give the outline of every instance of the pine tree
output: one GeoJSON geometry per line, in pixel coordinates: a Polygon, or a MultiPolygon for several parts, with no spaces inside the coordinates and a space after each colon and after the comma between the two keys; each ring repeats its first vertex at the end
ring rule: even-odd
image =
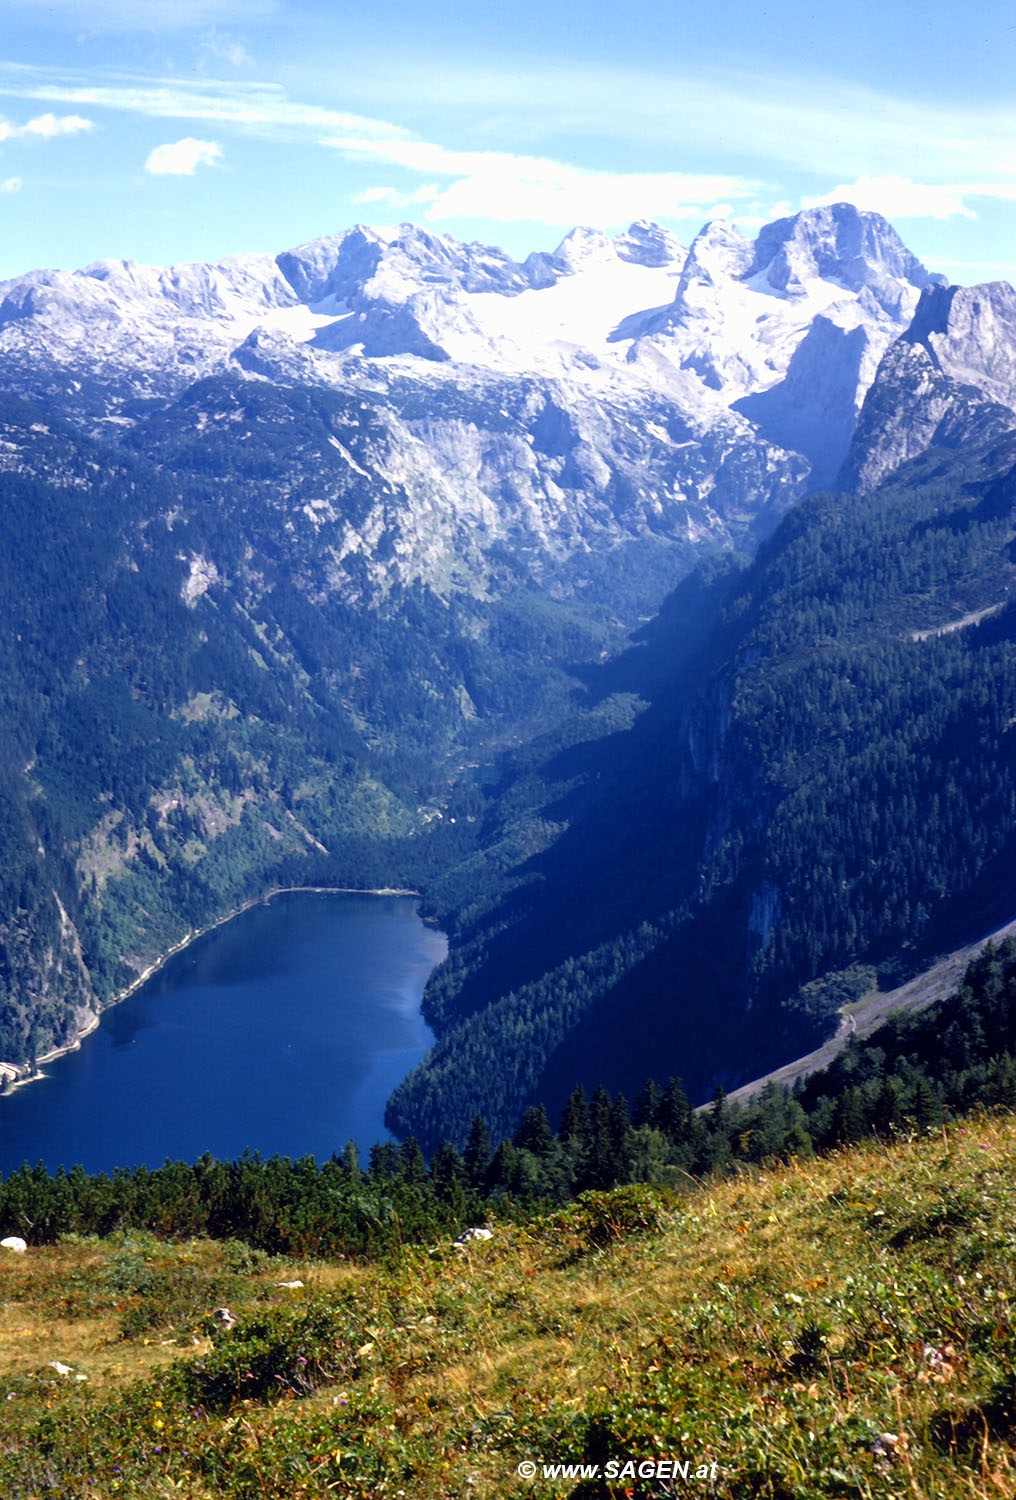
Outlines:
{"type": "Polygon", "coordinates": [[[833,1138],[836,1144],[845,1145],[855,1144],[863,1139],[869,1130],[862,1097],[859,1090],[853,1086],[844,1089],[837,1100],[833,1114],[832,1127],[833,1138]]]}
{"type": "Polygon", "coordinates": [[[689,1143],[692,1132],[693,1112],[680,1078],[672,1078],[668,1084],[661,1099],[659,1125],[665,1136],[677,1147],[689,1143]]]}
{"type": "Polygon", "coordinates": [[[653,1079],[649,1079],[634,1099],[631,1115],[632,1123],[635,1128],[643,1126],[654,1128],[660,1126],[660,1113],[663,1095],[653,1079]]]}
{"type": "Polygon", "coordinates": [[[465,1205],[465,1196],[464,1189],[466,1174],[463,1161],[453,1146],[446,1140],[442,1140],[432,1158],[430,1165],[431,1179],[435,1192],[457,1212],[461,1213],[465,1205]]]}
{"type": "Polygon", "coordinates": [[[508,1141],[501,1141],[496,1149],[486,1175],[486,1188],[493,1193],[512,1193],[518,1191],[519,1155],[514,1146],[508,1141]]]}
{"type": "Polygon", "coordinates": [[[911,1107],[915,1125],[920,1132],[928,1132],[941,1124],[941,1113],[938,1098],[923,1073],[918,1076],[914,1085],[911,1107]]]}
{"type": "Polygon", "coordinates": [[[403,1165],[403,1175],[406,1182],[416,1184],[422,1184],[428,1180],[428,1171],[425,1159],[421,1148],[415,1137],[408,1137],[399,1149],[403,1165]]]}
{"type": "Polygon", "coordinates": [[[569,1097],[562,1114],[558,1137],[564,1145],[570,1148],[584,1149],[588,1144],[591,1128],[591,1117],[589,1101],[581,1086],[577,1086],[569,1097]]]}
{"type": "Polygon", "coordinates": [[[600,1189],[608,1187],[612,1180],[613,1149],[612,1104],[610,1094],[603,1085],[599,1085],[594,1092],[591,1103],[591,1126],[588,1149],[583,1160],[580,1173],[580,1186],[600,1189]]]}
{"type": "Polygon", "coordinates": [[[530,1151],[539,1158],[544,1158],[550,1155],[554,1146],[554,1137],[549,1125],[543,1104],[528,1107],[513,1138],[513,1143],[517,1149],[530,1151]]]}
{"type": "Polygon", "coordinates": [[[610,1157],[609,1162],[610,1182],[615,1183],[624,1183],[630,1179],[632,1164],[632,1128],[626,1099],[619,1093],[611,1108],[610,1119],[610,1157]]]}
{"type": "Polygon", "coordinates": [[[464,1155],[464,1161],[470,1185],[477,1189],[482,1185],[492,1157],[492,1143],[487,1123],[482,1115],[476,1115],[472,1121],[464,1155]]]}

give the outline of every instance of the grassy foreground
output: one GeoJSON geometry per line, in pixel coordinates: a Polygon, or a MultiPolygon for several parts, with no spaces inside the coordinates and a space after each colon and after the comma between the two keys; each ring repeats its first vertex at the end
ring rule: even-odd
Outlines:
{"type": "Polygon", "coordinates": [[[165,1243],[134,1233],[0,1254],[0,1493],[8,1500],[110,1500],[114,1497],[403,1497],[407,1500],[559,1496],[844,1497],[999,1497],[1016,1493],[1016,1121],[976,1119],[920,1140],[859,1148],[794,1166],[758,1171],[671,1197],[638,1187],[589,1196],[565,1211],[461,1249],[407,1250],[396,1265],[301,1263],[271,1259],[236,1242],[165,1243]],[[554,1463],[600,1465],[600,1477],[543,1473],[554,1463]],[[208,1315],[225,1304],[239,1320],[226,1331],[208,1315]],[[663,1460],[653,1478],[638,1467],[663,1460]]]}

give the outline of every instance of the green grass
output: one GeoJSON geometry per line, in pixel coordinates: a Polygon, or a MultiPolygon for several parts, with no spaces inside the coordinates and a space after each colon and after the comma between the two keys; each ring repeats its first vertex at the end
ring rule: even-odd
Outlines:
{"type": "Polygon", "coordinates": [[[304,1500],[360,1496],[432,1500],[614,1495],[855,1499],[985,1500],[1016,1492],[1016,1121],[993,1117],[887,1147],[870,1146],[692,1189],[679,1198],[632,1187],[594,1196],[529,1226],[498,1226],[491,1242],[413,1250],[391,1267],[273,1261],[233,1244],[161,1242],[148,1235],[62,1243],[0,1260],[0,1287],[6,1303],[0,1364],[0,1492],[9,1500],[253,1497],[304,1500]],[[635,1462],[668,1458],[706,1469],[704,1478],[602,1481],[519,1477],[518,1463],[635,1462]],[[226,1333],[207,1316],[225,1301],[240,1320],[226,1333]],[[49,1367],[54,1358],[74,1367],[67,1377],[49,1367]]]}

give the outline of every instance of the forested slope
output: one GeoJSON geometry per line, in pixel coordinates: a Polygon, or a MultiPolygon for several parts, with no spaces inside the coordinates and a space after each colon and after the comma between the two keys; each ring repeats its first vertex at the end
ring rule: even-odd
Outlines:
{"type": "Polygon", "coordinates": [[[571,668],[621,638],[621,625],[600,606],[552,607],[521,583],[510,597],[441,596],[427,584],[390,582],[383,595],[365,601],[329,584],[330,555],[314,547],[308,497],[320,492],[320,453],[351,418],[336,398],[225,384],[201,391],[206,405],[250,424],[244,444],[233,421],[230,440],[185,444],[179,415],[154,417],[142,452],[111,448],[22,402],[0,397],[0,494],[4,543],[0,558],[0,779],[4,859],[0,880],[0,1060],[27,1066],[38,1053],[70,1039],[89,1017],[179,939],[278,883],[417,887],[461,856],[473,837],[468,814],[454,824],[440,815],[449,785],[467,761],[559,716],[584,689],[571,668]],[[296,485],[281,500],[277,480],[283,442],[296,485]],[[301,515],[305,535],[286,521],[301,515]]]}
{"type": "Polygon", "coordinates": [[[430,985],[426,1003],[441,1044],[392,1100],[395,1127],[431,1141],[440,1129],[461,1137],[479,1109],[503,1130],[536,1098],[558,1106],[576,1082],[634,1090],[652,1073],[681,1074],[698,1100],[810,1048],[830,1026],[834,1010],[869,980],[855,966],[874,966],[887,980],[923,958],[995,926],[1016,908],[1016,741],[1016,612],[1011,605],[1015,447],[1010,439],[958,457],[933,451],[901,470],[896,482],[866,496],[822,495],[791,512],[751,565],[687,579],[630,652],[601,672],[597,708],[517,759],[486,798],[482,848],[462,880],[437,889],[453,937],[449,960],[430,985]],[[942,629],[971,615],[982,616],[963,629],[942,629]]]}

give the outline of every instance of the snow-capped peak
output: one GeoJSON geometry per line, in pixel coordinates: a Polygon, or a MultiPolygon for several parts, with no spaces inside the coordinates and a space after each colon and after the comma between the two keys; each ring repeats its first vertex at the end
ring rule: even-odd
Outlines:
{"type": "Polygon", "coordinates": [[[876,213],[863,211],[846,202],[809,209],[767,225],[759,233],[749,277],[762,276],[771,288],[791,296],[807,296],[809,285],[819,278],[858,295],[865,287],[884,311],[899,317],[901,287],[919,291],[933,279],[906,247],[888,221],[876,213]]]}
{"type": "Polygon", "coordinates": [[[90,402],[105,383],[148,396],[174,395],[199,377],[230,366],[274,378],[342,383],[352,361],[395,361],[514,374],[528,373],[628,391],[652,385],[718,421],[722,407],[734,407],[782,446],[795,446],[819,466],[832,459],[813,450],[817,431],[837,431],[845,442],[883,350],[908,326],[920,289],[931,280],[885,220],[843,204],[803,212],[765,227],[753,242],[726,219],[706,224],[687,251],[668,229],[641,219],[613,238],[596,228],[574,228],[552,252],[535,252],[521,265],[497,247],[466,243],[409,223],[384,231],[361,225],[276,255],[237,255],[217,264],[157,268],[107,260],[74,272],[35,272],[0,285],[0,356],[26,394],[63,390],[76,377],[90,402]],[[815,363],[835,365],[836,421],[819,423],[815,412],[798,415],[809,400],[815,363]]]}
{"type": "Polygon", "coordinates": [[[591,265],[616,259],[616,251],[612,240],[600,229],[585,227],[576,227],[563,238],[554,252],[553,258],[565,273],[573,274],[591,265]]]}
{"type": "Polygon", "coordinates": [[[694,283],[719,284],[732,278],[740,278],[747,274],[753,259],[753,245],[738,227],[727,220],[720,219],[708,222],[693,240],[684,267],[678,297],[694,283]]]}
{"type": "Polygon", "coordinates": [[[683,266],[689,251],[674,234],[653,221],[642,219],[631,224],[627,230],[614,237],[613,244],[618,258],[631,263],[648,267],[661,267],[669,265],[683,266]]]}

